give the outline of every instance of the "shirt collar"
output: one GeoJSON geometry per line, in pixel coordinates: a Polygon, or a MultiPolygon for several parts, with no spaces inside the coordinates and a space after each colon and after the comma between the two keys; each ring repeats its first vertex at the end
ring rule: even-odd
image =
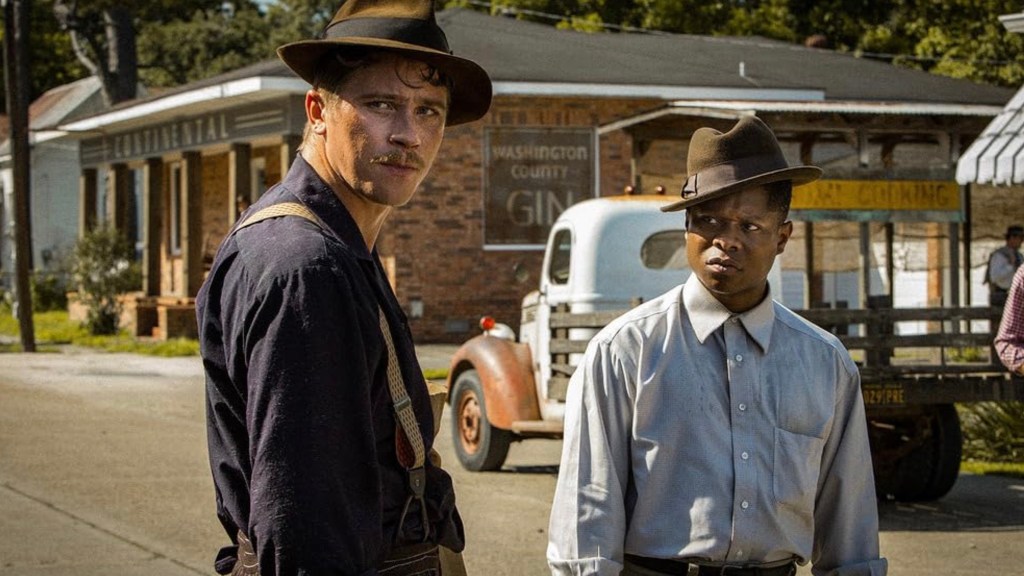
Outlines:
{"type": "Polygon", "coordinates": [[[358,227],[351,215],[334,192],[299,153],[295,159],[282,183],[284,187],[302,203],[315,213],[337,238],[347,245],[354,255],[363,259],[372,260],[372,256],[358,227]]]}
{"type": "Polygon", "coordinates": [[[703,344],[709,335],[719,328],[725,322],[731,318],[738,318],[747,332],[755,341],[763,352],[767,350],[770,343],[775,314],[770,288],[765,298],[756,307],[739,314],[734,314],[716,299],[693,273],[683,288],[683,303],[699,342],[703,344]]]}

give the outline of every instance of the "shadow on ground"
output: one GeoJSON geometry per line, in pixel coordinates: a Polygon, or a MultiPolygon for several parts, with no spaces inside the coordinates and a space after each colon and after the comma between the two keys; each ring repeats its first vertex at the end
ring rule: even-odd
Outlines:
{"type": "Polygon", "coordinates": [[[1004,531],[1024,529],[1024,479],[993,475],[981,475],[961,474],[951,492],[940,500],[931,502],[911,503],[888,501],[879,503],[881,531],[920,531],[924,532],[939,531],[945,532],[958,531],[1004,531]]]}

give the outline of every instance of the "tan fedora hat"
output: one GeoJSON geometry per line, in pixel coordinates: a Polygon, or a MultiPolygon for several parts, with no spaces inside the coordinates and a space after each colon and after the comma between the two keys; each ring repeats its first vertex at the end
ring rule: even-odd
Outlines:
{"type": "Polygon", "coordinates": [[[676,211],[747,188],[790,179],[795,187],[819,179],[823,170],[814,166],[789,166],[773,132],[764,122],[754,116],[744,116],[726,134],[711,128],[701,128],[695,131],[690,141],[687,162],[688,177],[681,191],[681,200],[663,207],[662,212],[676,211]]]}
{"type": "Polygon", "coordinates": [[[453,55],[444,33],[436,21],[432,0],[346,0],[318,38],[285,44],[277,49],[278,55],[291,69],[308,82],[312,83],[315,71],[322,56],[335,49],[346,46],[361,46],[376,47],[399,53],[434,66],[446,74],[452,80],[451,103],[446,125],[451,126],[479,119],[487,112],[491,102],[492,86],[488,74],[476,63],[453,55]]]}

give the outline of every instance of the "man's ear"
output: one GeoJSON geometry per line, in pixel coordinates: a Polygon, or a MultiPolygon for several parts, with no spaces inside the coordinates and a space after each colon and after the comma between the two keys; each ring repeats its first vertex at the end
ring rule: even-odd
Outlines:
{"type": "Polygon", "coordinates": [[[305,109],[308,121],[311,126],[314,133],[322,135],[326,128],[326,122],[324,115],[326,105],[323,97],[318,91],[310,89],[305,96],[305,109]]]}
{"type": "Polygon", "coordinates": [[[787,220],[780,225],[779,230],[779,234],[776,255],[782,254],[784,251],[790,237],[791,237],[793,230],[793,225],[792,221],[787,220]]]}

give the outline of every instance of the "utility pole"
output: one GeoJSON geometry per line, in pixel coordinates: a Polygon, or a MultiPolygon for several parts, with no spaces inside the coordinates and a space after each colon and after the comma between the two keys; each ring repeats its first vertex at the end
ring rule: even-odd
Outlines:
{"type": "Polygon", "coordinates": [[[7,109],[10,122],[10,135],[13,170],[13,206],[15,225],[15,292],[22,347],[25,352],[36,352],[32,308],[33,310],[29,276],[31,267],[30,198],[30,173],[28,115],[30,87],[29,72],[29,22],[30,0],[0,0],[4,14],[4,54],[7,109]]]}

